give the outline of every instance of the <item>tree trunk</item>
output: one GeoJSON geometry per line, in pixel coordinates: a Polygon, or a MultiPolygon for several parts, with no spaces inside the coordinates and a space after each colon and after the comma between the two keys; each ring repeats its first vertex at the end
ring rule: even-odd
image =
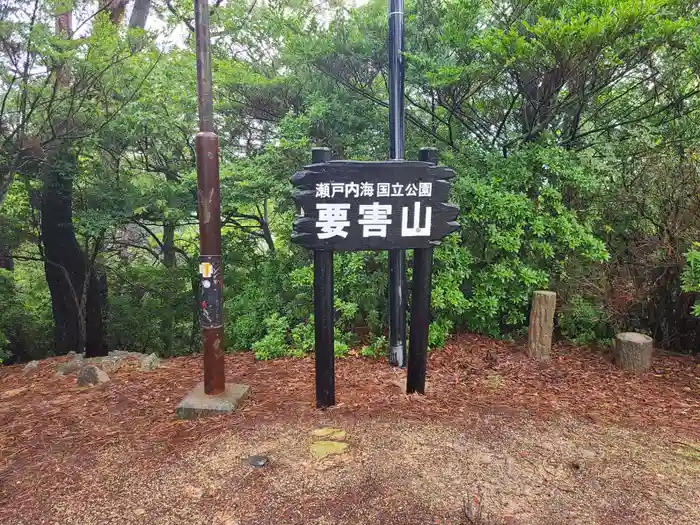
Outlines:
{"type": "Polygon", "coordinates": [[[9,246],[0,244],[0,269],[4,269],[10,271],[14,271],[14,261],[11,248],[9,246]]]}
{"type": "MultiPolygon", "coordinates": [[[[102,315],[102,297],[98,280],[92,262],[81,249],[76,239],[72,216],[73,177],[77,172],[77,157],[70,149],[70,145],[59,140],[54,142],[47,154],[42,173],[43,184],[41,206],[41,240],[44,252],[45,274],[52,301],[52,310],[55,323],[55,348],[58,355],[73,351],[85,354],[90,357],[108,355],[102,315]]],[[[56,34],[69,40],[72,36],[72,10],[56,14],[56,34]]],[[[60,62],[54,70],[57,87],[66,88],[70,85],[69,71],[60,62]]],[[[58,119],[54,126],[59,138],[72,124],[66,120],[58,119]]],[[[114,5],[117,10],[125,5],[125,1],[115,0],[114,5]]]]}
{"type": "Polygon", "coordinates": [[[107,355],[108,351],[104,335],[102,315],[102,303],[99,283],[76,239],[72,218],[72,184],[76,166],[75,156],[64,145],[52,156],[44,172],[43,191],[41,206],[41,238],[44,250],[45,274],[51,295],[53,316],[55,321],[55,338],[56,352],[60,355],[73,351],[91,356],[107,355]]]}
{"type": "MultiPolygon", "coordinates": [[[[166,306],[161,323],[161,337],[163,344],[165,355],[167,356],[171,355],[173,343],[174,311],[173,298],[170,287],[167,284],[164,288],[164,301],[166,306]]],[[[165,220],[163,226],[163,243],[162,247],[163,255],[163,264],[169,270],[173,270],[176,266],[176,254],[174,248],[175,225],[170,220],[165,220]]]]}
{"type": "Polygon", "coordinates": [[[653,339],[646,335],[633,332],[627,332],[616,335],[614,340],[613,353],[615,364],[620,368],[629,372],[638,373],[648,370],[651,365],[652,359],[653,339]]]}
{"type": "Polygon", "coordinates": [[[129,28],[135,28],[144,29],[146,24],[151,4],[151,0],[135,0],[134,6],[129,20],[129,28]]]}
{"type": "Polygon", "coordinates": [[[535,291],[532,303],[528,336],[528,355],[539,360],[548,360],[550,357],[552,342],[554,314],[556,307],[556,293],[549,291],[535,291]]]}

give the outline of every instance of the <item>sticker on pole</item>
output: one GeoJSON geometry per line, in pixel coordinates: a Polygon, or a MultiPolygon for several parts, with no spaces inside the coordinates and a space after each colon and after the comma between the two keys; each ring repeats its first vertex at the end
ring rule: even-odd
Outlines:
{"type": "Polygon", "coordinates": [[[292,241],[310,249],[319,250],[354,251],[429,248],[438,244],[446,236],[458,229],[456,206],[447,202],[451,185],[449,180],[454,177],[454,171],[424,162],[402,161],[372,162],[344,161],[333,161],[311,165],[291,178],[296,190],[293,196],[301,211],[295,218],[292,241]]]}
{"type": "Polygon", "coordinates": [[[216,328],[222,326],[222,275],[220,269],[220,257],[201,255],[199,269],[200,275],[200,317],[202,328],[216,328]]]}
{"type": "Polygon", "coordinates": [[[211,263],[207,262],[202,262],[204,263],[200,263],[200,273],[202,277],[203,278],[208,279],[212,277],[213,273],[213,266],[211,263]]]}

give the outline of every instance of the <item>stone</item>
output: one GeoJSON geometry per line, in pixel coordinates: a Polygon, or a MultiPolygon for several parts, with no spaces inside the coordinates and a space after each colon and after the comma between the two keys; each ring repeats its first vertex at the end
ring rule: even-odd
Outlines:
{"type": "Polygon", "coordinates": [[[23,374],[26,375],[31,375],[37,372],[38,372],[40,366],[40,362],[36,360],[34,360],[27,363],[23,369],[23,374]]]}
{"type": "Polygon", "coordinates": [[[128,357],[143,358],[144,354],[137,352],[128,351],[122,350],[114,350],[108,352],[108,356],[113,357],[128,357]]]}
{"type": "Polygon", "coordinates": [[[141,370],[146,371],[153,370],[160,367],[160,360],[156,353],[151,353],[141,359],[140,366],[141,364],[141,370]]]}
{"type": "Polygon", "coordinates": [[[78,370],[77,381],[78,386],[83,387],[102,384],[109,381],[110,379],[106,372],[94,365],[87,365],[78,370]]]}
{"type": "Polygon", "coordinates": [[[320,439],[330,441],[345,441],[346,437],[346,432],[342,429],[327,427],[316,429],[312,432],[312,438],[316,440],[316,439],[320,439]]]}
{"type": "Polygon", "coordinates": [[[219,395],[211,396],[204,393],[204,384],[201,383],[185,397],[176,410],[177,417],[181,419],[195,419],[197,418],[218,415],[235,411],[249,395],[250,389],[248,385],[229,383],[225,384],[225,392],[219,395]]]}
{"type": "Polygon", "coordinates": [[[347,443],[335,441],[316,441],[311,444],[311,453],[314,458],[318,460],[321,460],[331,456],[344,454],[348,450],[349,446],[347,443]]]}
{"type": "Polygon", "coordinates": [[[125,359],[123,357],[113,356],[108,357],[104,357],[99,361],[99,365],[102,370],[109,373],[116,371],[122,368],[126,365],[125,359]]]}
{"type": "Polygon", "coordinates": [[[62,363],[56,365],[57,374],[61,376],[69,375],[81,369],[85,364],[83,356],[76,356],[69,361],[62,363]]]}
{"type": "Polygon", "coordinates": [[[253,455],[248,457],[248,461],[249,465],[258,468],[264,467],[268,462],[268,458],[266,456],[258,455],[253,455]]]}
{"type": "Polygon", "coordinates": [[[137,516],[142,516],[146,514],[146,510],[142,508],[137,508],[132,512],[137,516]]]}

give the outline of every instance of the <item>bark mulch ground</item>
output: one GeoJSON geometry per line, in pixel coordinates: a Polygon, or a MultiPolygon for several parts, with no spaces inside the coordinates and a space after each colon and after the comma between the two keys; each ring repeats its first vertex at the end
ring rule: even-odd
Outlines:
{"type": "MultiPolygon", "coordinates": [[[[521,346],[464,334],[453,339],[444,349],[430,354],[427,397],[404,395],[405,372],[389,369],[385,361],[354,358],[336,360],[337,407],[323,412],[314,409],[313,362],[312,358],[257,362],[250,353],[227,356],[227,379],[251,385],[252,396],[238,414],[197,421],[176,421],[174,407],[201,378],[201,357],[172,358],[152,373],[131,369],[115,371],[106,385],[84,389],[76,387],[75,376],[56,377],[54,364],[66,359],[43,360],[37,373],[26,377],[19,365],[0,369],[0,523],[133,523],[122,514],[115,517],[58,518],[57,506],[45,504],[48,499],[66,506],[76,494],[99,493],[107,500],[118,498],[111,492],[129,486],[158,486],[169,483],[162,469],[198,453],[209,454],[221,449],[223,437],[253,436],[257,443],[264,442],[263,430],[293,436],[299,429],[327,423],[341,424],[366,436],[367,445],[388,428],[413,429],[428,442],[434,433],[465,432],[482,444],[493,441],[494,451],[511,429],[528,428],[527,436],[572,424],[579,432],[589,428],[592,439],[604,429],[628,434],[640,443],[648,440],[693,450],[700,437],[700,367],[692,358],[655,356],[653,370],[637,377],[615,369],[605,351],[561,345],[554,348],[552,361],[545,366],[527,359],[521,346]],[[141,483],[112,477],[94,478],[105,469],[144,472],[141,483]]],[[[376,481],[364,479],[349,503],[344,497],[333,503],[334,507],[364,502],[377,512],[364,518],[330,514],[329,523],[432,523],[436,502],[421,502],[417,507],[385,508],[373,501],[370,488],[376,481]]],[[[308,515],[292,516],[297,508],[281,521],[243,520],[218,511],[200,519],[192,516],[133,521],[139,523],[220,523],[227,525],[255,523],[325,523],[308,515]]],[[[570,521],[576,523],[664,523],[659,521],[619,517],[608,511],[608,521],[570,521]]],[[[700,480],[684,479],[686,493],[700,495],[700,480]]],[[[311,493],[297,495],[313,509],[321,503],[311,493]]],[[[549,523],[525,512],[518,523],[549,523]]],[[[441,523],[469,523],[446,513],[441,523]]],[[[520,433],[514,442],[537,441],[520,433]]],[[[261,477],[259,490],[270,491],[261,477]]],[[[255,491],[241,482],[241,490],[255,491]]],[[[391,468],[391,453],[385,460],[391,468]]],[[[541,477],[555,479],[545,472],[541,477]]],[[[679,516],[674,523],[685,523],[679,516]]]]}

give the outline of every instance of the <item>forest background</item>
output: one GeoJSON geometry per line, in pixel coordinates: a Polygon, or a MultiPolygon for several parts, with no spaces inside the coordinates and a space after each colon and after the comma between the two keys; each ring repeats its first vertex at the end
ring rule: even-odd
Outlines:
{"type": "MultiPolygon", "coordinates": [[[[406,6],[407,158],[416,159],[419,147],[438,147],[442,163],[456,170],[452,200],[461,207],[460,230],[436,250],[430,345],[439,348],[454,331],[477,332],[500,338],[518,338],[526,327],[531,293],[540,288],[558,292],[557,335],[578,344],[606,343],[616,331],[631,330],[652,334],[658,347],[688,353],[700,352],[697,293],[700,289],[700,17],[697,2],[677,0],[409,0],[406,6]]],[[[193,12],[190,0],[111,0],[105,3],[63,0],[3,0],[0,15],[0,360],[9,363],[74,352],[98,355],[119,348],[171,356],[199,351],[201,345],[197,303],[198,236],[193,138],[197,130],[193,12]]],[[[337,159],[384,160],[388,155],[387,6],[384,0],[372,0],[358,7],[339,0],[228,0],[211,5],[216,126],[220,137],[226,338],[229,351],[251,350],[261,359],[303,354],[313,349],[312,254],[289,243],[294,207],[288,178],[309,160],[312,146],[330,147],[337,159]]],[[[387,303],[387,253],[336,254],[336,354],[382,355],[386,349],[387,303]]]]}

